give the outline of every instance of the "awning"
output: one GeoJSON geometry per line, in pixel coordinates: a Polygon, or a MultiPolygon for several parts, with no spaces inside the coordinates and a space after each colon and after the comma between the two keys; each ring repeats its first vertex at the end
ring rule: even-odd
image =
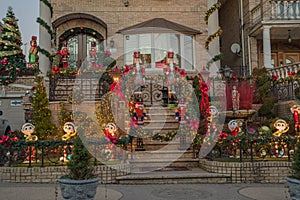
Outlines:
{"type": "Polygon", "coordinates": [[[125,35],[130,34],[152,33],[162,33],[179,32],[188,35],[192,35],[201,34],[201,32],[197,30],[172,22],[162,18],[155,18],[150,20],[149,20],[117,31],[117,33],[120,33],[125,35]]]}

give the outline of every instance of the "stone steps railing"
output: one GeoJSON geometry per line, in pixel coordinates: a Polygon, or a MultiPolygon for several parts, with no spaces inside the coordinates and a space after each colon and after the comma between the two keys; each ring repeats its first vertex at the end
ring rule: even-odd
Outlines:
{"type": "Polygon", "coordinates": [[[282,78],[286,78],[289,77],[289,72],[293,72],[297,73],[300,69],[300,62],[296,63],[288,64],[287,65],[281,66],[271,69],[268,70],[269,73],[272,77],[272,75],[276,75],[278,78],[278,79],[282,78]]]}

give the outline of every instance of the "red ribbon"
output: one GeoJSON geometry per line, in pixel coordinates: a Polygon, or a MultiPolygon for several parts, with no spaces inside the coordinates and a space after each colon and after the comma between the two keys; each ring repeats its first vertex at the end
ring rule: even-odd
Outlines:
{"type": "Polygon", "coordinates": [[[202,93],[202,97],[200,106],[200,110],[202,111],[206,111],[207,116],[208,116],[210,112],[209,107],[208,89],[209,89],[207,84],[205,82],[201,82],[200,85],[200,89],[202,93]]]}

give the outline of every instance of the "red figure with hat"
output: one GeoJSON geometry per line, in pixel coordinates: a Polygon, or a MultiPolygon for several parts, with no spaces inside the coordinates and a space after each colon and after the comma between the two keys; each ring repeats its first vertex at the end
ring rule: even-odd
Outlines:
{"type": "Polygon", "coordinates": [[[38,56],[37,52],[38,54],[37,41],[37,36],[32,36],[32,38],[30,42],[30,46],[31,46],[29,50],[29,63],[34,63],[38,62],[38,56]]]}
{"type": "Polygon", "coordinates": [[[67,43],[64,43],[60,53],[61,53],[63,68],[68,68],[68,64],[69,52],[67,47],[67,43]]]}

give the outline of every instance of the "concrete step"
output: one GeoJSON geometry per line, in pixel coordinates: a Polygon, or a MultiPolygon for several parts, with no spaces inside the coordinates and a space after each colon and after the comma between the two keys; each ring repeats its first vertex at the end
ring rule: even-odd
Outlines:
{"type": "Polygon", "coordinates": [[[143,127],[144,130],[159,130],[157,131],[162,130],[173,130],[173,131],[178,129],[179,128],[179,124],[177,123],[148,123],[150,124],[145,124],[143,127]]]}
{"type": "Polygon", "coordinates": [[[181,166],[188,167],[199,167],[199,159],[197,158],[188,158],[170,159],[171,158],[167,159],[130,159],[129,162],[130,163],[132,172],[137,173],[143,173],[143,171],[146,171],[142,169],[146,168],[161,169],[168,166],[173,167],[183,167],[181,166]]]}
{"type": "Polygon", "coordinates": [[[137,173],[139,174],[133,173],[125,176],[121,176],[116,178],[118,183],[121,184],[176,184],[199,183],[226,183],[231,182],[231,177],[228,175],[219,174],[215,173],[209,173],[202,170],[198,168],[190,168],[192,169],[181,171],[176,170],[172,171],[165,170],[159,171],[155,171],[144,173],[137,173]]]}
{"type": "MultiPolygon", "coordinates": [[[[180,146],[180,141],[179,139],[175,139],[171,141],[165,142],[167,141],[161,141],[153,140],[150,138],[144,138],[143,141],[144,147],[146,151],[151,151],[162,150],[160,151],[166,150],[164,151],[171,150],[186,150],[187,148],[182,148],[184,147],[180,146]]],[[[134,138],[133,141],[133,149],[135,149],[136,143],[136,138],[134,138]]],[[[191,143],[192,142],[187,140],[187,143],[188,147],[189,147],[191,143]]]]}
{"type": "Polygon", "coordinates": [[[159,149],[161,150],[151,151],[139,151],[133,152],[132,157],[134,160],[145,159],[166,159],[185,158],[194,158],[194,156],[195,152],[192,150],[163,150],[159,149]]]}
{"type": "Polygon", "coordinates": [[[165,115],[175,115],[175,114],[177,110],[177,108],[173,108],[159,107],[146,107],[145,109],[147,114],[152,115],[156,114],[165,115]]]}

